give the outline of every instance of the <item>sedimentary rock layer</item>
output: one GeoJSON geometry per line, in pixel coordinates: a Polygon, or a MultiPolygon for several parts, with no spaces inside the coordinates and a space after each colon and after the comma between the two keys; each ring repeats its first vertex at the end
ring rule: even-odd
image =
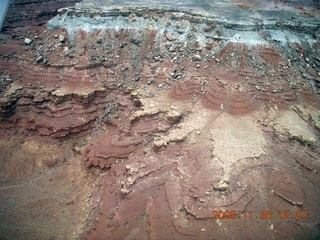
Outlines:
{"type": "Polygon", "coordinates": [[[139,5],[119,6],[119,1],[112,1],[113,5],[93,6],[94,1],[84,1],[74,7],[60,9],[57,16],[43,26],[35,26],[24,32],[19,32],[13,22],[1,36],[3,42],[0,48],[0,112],[1,150],[0,199],[1,205],[0,236],[5,239],[48,239],[52,238],[107,239],[226,239],[297,238],[314,239],[319,235],[319,132],[320,128],[319,109],[320,64],[319,39],[315,30],[319,28],[318,13],[309,6],[303,11],[289,4],[283,13],[276,2],[272,2],[272,12],[281,20],[272,20],[269,5],[261,2],[255,8],[240,1],[228,1],[225,6],[204,8],[209,1],[197,4],[192,1],[182,7],[169,5],[145,7],[139,5]],[[240,9],[239,20],[248,17],[248,21],[237,21],[233,11],[240,9]],[[226,11],[226,18],[217,17],[217,9],[226,11]]]}

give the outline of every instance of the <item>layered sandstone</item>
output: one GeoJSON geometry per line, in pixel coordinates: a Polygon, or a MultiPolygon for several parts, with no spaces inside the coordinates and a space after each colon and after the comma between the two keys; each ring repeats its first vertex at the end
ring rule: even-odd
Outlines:
{"type": "Polygon", "coordinates": [[[192,1],[173,7],[165,0],[160,7],[152,4],[147,8],[139,2],[126,5],[118,1],[103,1],[99,8],[94,1],[84,1],[74,7],[60,9],[57,15],[44,26],[31,27],[28,32],[19,32],[13,23],[2,36],[0,74],[1,80],[0,104],[1,136],[1,198],[3,205],[0,236],[4,238],[31,239],[33,235],[38,239],[48,238],[111,239],[195,239],[272,238],[283,239],[296,237],[314,239],[319,235],[319,145],[319,105],[320,60],[317,10],[308,6],[303,10],[288,4],[283,13],[276,2],[266,4],[260,1],[254,7],[237,0],[217,6],[207,1],[197,4],[192,1]],[[235,211],[238,219],[212,219],[215,210],[235,211]],[[274,215],[269,219],[260,219],[261,210],[270,210],[274,215]],[[295,220],[296,211],[308,210],[307,218],[295,220]],[[290,219],[280,219],[279,211],[291,211],[290,219]],[[251,210],[254,218],[249,220],[243,216],[251,210]],[[52,215],[59,224],[52,228],[52,215]],[[225,18],[216,14],[223,9],[225,18]],[[233,15],[242,8],[238,17],[233,15]],[[15,209],[14,201],[19,202],[15,209]],[[24,200],[33,196],[33,200],[24,200]]]}

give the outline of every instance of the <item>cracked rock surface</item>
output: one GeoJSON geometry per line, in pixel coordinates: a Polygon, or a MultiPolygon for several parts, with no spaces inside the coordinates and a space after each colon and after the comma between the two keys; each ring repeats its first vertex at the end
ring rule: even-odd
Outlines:
{"type": "Polygon", "coordinates": [[[320,156],[319,152],[320,110],[319,92],[320,84],[319,15],[317,3],[313,1],[201,1],[179,1],[173,6],[171,1],[154,2],[107,0],[102,1],[86,0],[73,6],[65,1],[43,1],[35,6],[33,1],[16,1],[9,10],[9,17],[16,11],[25,13],[20,19],[8,17],[0,37],[0,179],[0,239],[317,239],[320,235],[320,156]],[[232,212],[237,218],[215,217],[215,211],[232,212]],[[49,21],[45,6],[55,6],[49,21]],[[35,7],[33,13],[23,10],[22,5],[35,7]]]}

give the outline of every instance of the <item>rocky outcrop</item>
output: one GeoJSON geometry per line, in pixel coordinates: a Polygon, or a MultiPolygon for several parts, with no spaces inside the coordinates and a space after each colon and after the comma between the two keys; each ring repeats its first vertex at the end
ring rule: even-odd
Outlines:
{"type": "Polygon", "coordinates": [[[15,32],[17,30],[21,28],[26,28],[24,27],[30,28],[34,26],[40,26],[45,24],[49,20],[57,14],[57,10],[64,7],[69,7],[81,1],[79,0],[67,0],[69,1],[63,0],[57,1],[47,0],[43,1],[25,0],[12,0],[10,2],[11,6],[8,11],[6,18],[3,25],[2,31],[11,31],[15,32]],[[20,12],[22,14],[16,14],[20,12]]]}
{"type": "Polygon", "coordinates": [[[235,238],[289,238],[295,236],[313,239],[319,234],[319,204],[319,115],[319,39],[315,30],[319,28],[318,13],[310,6],[304,11],[289,4],[281,7],[277,2],[270,5],[260,1],[255,7],[236,0],[215,7],[208,1],[197,3],[190,1],[181,7],[179,0],[174,8],[165,0],[157,7],[152,0],[148,9],[138,2],[100,1],[101,6],[97,7],[94,1],[83,1],[75,6],[58,10],[58,15],[49,21],[47,26],[32,27],[29,31],[19,32],[13,22],[1,38],[3,42],[0,48],[0,116],[1,146],[4,150],[0,156],[0,202],[4,202],[1,238],[21,237],[17,231],[23,230],[24,239],[38,238],[123,239],[188,239],[235,238]],[[7,196],[11,195],[22,201],[34,194],[35,202],[21,203],[17,207],[40,212],[39,218],[31,218],[32,214],[22,210],[26,217],[17,224],[10,214],[14,207],[14,201],[7,196]],[[50,218],[43,213],[47,209],[60,209],[53,212],[58,224],[50,230],[43,221],[50,218]],[[38,223],[42,230],[29,230],[38,223]],[[299,214],[303,210],[308,211],[308,217],[299,214]],[[70,218],[79,215],[79,223],[70,218]],[[25,185],[30,191],[19,192],[25,185]],[[17,229],[4,221],[16,224],[17,229]],[[224,10],[224,18],[217,14],[224,10]],[[50,200],[48,205],[44,204],[46,197],[50,200]],[[289,212],[290,220],[283,217],[289,212]]]}

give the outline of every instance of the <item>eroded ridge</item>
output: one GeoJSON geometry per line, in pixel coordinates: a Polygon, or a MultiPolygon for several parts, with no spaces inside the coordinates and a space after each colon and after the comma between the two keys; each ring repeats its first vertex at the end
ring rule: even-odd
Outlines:
{"type": "MultiPolygon", "coordinates": [[[[28,179],[27,186],[35,191],[38,181],[59,181],[59,193],[49,199],[60,197],[71,188],[70,199],[64,199],[61,204],[67,212],[79,208],[82,220],[72,236],[69,229],[62,229],[67,235],[84,239],[201,239],[222,238],[227,235],[231,238],[289,238],[295,236],[310,238],[319,235],[319,165],[319,75],[320,58],[317,34],[310,35],[318,23],[312,19],[308,28],[295,26],[293,22],[285,22],[282,26],[289,36],[285,39],[276,22],[261,21],[258,27],[251,22],[235,24],[204,13],[175,9],[151,9],[131,7],[88,9],[85,1],[73,8],[61,9],[56,17],[49,22],[48,27],[38,27],[23,36],[10,37],[5,35],[6,43],[1,46],[0,72],[1,82],[0,109],[3,152],[1,158],[0,191],[13,194],[22,199],[28,195],[27,191],[21,195],[13,190],[24,186],[23,179],[28,179]],[[278,213],[285,209],[293,214],[298,210],[308,210],[309,217],[297,220],[281,218],[278,213]],[[237,213],[237,219],[213,219],[216,210],[237,213]],[[28,154],[34,154],[36,161],[25,159],[28,154]],[[76,191],[86,193],[76,201],[76,191]],[[69,183],[60,182],[64,173],[69,183]],[[263,215],[260,211],[271,211],[273,215],[263,215]],[[250,210],[255,219],[245,219],[243,215],[250,217],[250,210]],[[23,160],[27,170],[19,164],[19,159],[23,160]]],[[[3,209],[6,222],[11,220],[8,212],[14,207],[9,198],[3,198],[9,209],[3,209]]],[[[6,225],[1,236],[10,236],[16,232],[6,225]]],[[[52,232],[43,230],[41,237],[54,237],[52,232]]],[[[38,220],[33,220],[32,224],[26,221],[22,228],[36,224],[38,220]]],[[[30,204],[31,209],[36,209],[36,204],[30,204]]],[[[28,236],[33,231],[24,230],[28,236]]],[[[57,213],[59,220],[62,213],[57,213]]]]}

